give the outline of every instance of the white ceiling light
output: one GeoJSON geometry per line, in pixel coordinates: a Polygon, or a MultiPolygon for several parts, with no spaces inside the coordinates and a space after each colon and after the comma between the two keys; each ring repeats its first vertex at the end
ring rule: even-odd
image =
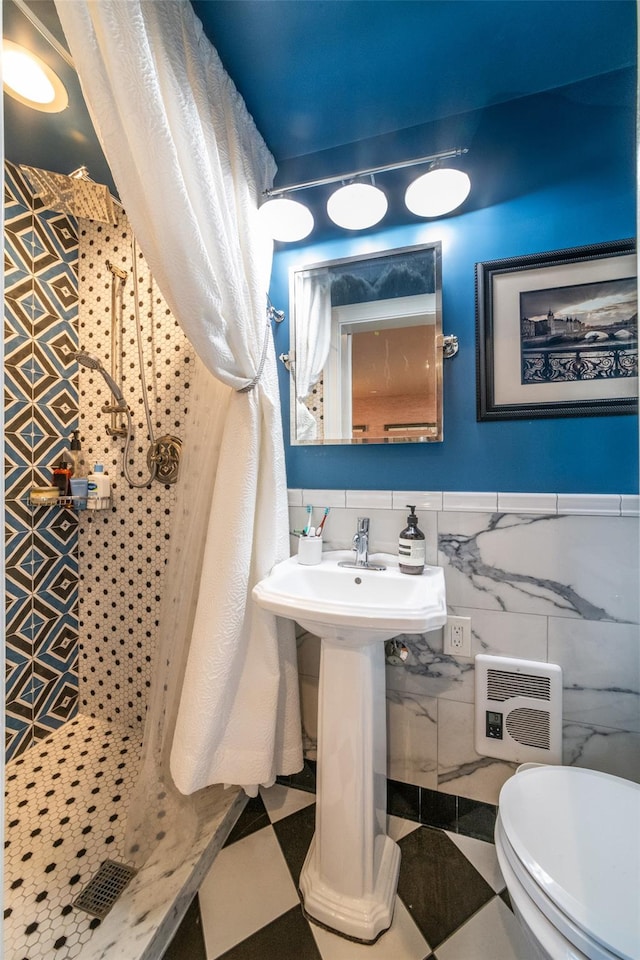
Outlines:
{"type": "Polygon", "coordinates": [[[346,229],[355,230],[368,228],[378,223],[385,215],[388,205],[387,199],[383,191],[371,184],[356,182],[341,187],[332,194],[327,203],[327,211],[330,218],[334,223],[346,229]]]}
{"type": "Polygon", "coordinates": [[[276,188],[263,191],[266,199],[259,211],[262,221],[273,239],[290,242],[304,239],[312,230],[314,223],[313,216],[307,207],[287,198],[292,192],[342,183],[327,201],[327,213],[333,222],[344,229],[359,230],[373,227],[384,217],[388,207],[387,198],[383,191],[374,185],[374,175],[430,163],[430,172],[419,178],[406,190],[405,199],[407,207],[419,216],[437,217],[452,211],[464,201],[470,190],[470,180],[466,174],[456,170],[438,168],[438,163],[462,156],[468,152],[467,148],[453,148],[439,153],[276,188]],[[371,177],[371,184],[362,182],[361,177],[371,177]],[[426,184],[428,198],[422,195],[426,184]]]}
{"type": "Polygon", "coordinates": [[[436,217],[441,216],[452,211],[462,204],[469,194],[471,186],[470,179],[467,174],[462,171],[449,168],[436,167],[416,179],[407,189],[405,195],[405,204],[412,213],[422,217],[436,217]]]}
{"type": "Polygon", "coordinates": [[[297,201],[282,197],[266,200],[259,209],[259,215],[270,236],[275,240],[287,242],[292,242],[303,239],[309,235],[314,225],[314,219],[309,209],[297,201]]]}
{"type": "Polygon", "coordinates": [[[25,48],[11,41],[3,39],[3,57],[2,69],[4,90],[12,97],[25,105],[44,112],[61,112],[68,104],[67,92],[59,77],[46,63],[25,48]]]}

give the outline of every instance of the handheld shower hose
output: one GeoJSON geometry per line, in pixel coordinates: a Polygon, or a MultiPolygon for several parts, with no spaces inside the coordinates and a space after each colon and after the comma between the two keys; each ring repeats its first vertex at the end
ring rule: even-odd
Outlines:
{"type": "Polygon", "coordinates": [[[134,487],[145,487],[154,480],[156,472],[156,465],[154,461],[151,466],[151,475],[141,483],[133,481],[129,475],[128,464],[129,449],[133,438],[133,428],[131,412],[119,387],[104,367],[99,359],[81,350],[74,353],[74,358],[84,367],[97,371],[102,376],[109,388],[116,402],[114,405],[105,404],[102,409],[104,413],[124,413],[127,418],[127,429],[123,459],[123,468],[125,476],[130,485],[134,487]]]}

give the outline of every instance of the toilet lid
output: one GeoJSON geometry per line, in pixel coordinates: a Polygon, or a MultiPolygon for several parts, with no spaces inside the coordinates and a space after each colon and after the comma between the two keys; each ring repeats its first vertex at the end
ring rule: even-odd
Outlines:
{"type": "Polygon", "coordinates": [[[640,960],[640,785],[602,773],[573,767],[544,766],[523,771],[506,782],[501,791],[499,802],[500,818],[509,843],[529,877],[572,923],[613,953],[628,960],[640,960]]]}

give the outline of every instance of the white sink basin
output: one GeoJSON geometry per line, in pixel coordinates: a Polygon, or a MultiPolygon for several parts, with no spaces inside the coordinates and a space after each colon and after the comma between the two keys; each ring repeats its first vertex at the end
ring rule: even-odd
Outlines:
{"type": "Polygon", "coordinates": [[[443,568],[427,566],[421,576],[403,575],[399,570],[397,557],[381,553],[370,556],[370,561],[387,566],[383,571],[338,566],[339,561],[353,560],[353,551],[325,551],[320,564],[310,566],[299,564],[295,556],[276,565],[269,575],[253,588],[253,598],[262,607],[278,615],[296,620],[302,627],[320,637],[362,642],[382,641],[403,633],[421,633],[442,627],[446,621],[445,586],[443,568]]]}

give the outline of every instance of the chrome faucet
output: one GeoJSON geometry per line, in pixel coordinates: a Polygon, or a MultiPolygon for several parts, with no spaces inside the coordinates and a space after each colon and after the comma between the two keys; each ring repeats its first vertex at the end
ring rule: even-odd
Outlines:
{"type": "Polygon", "coordinates": [[[369,517],[359,517],[357,520],[357,531],[353,538],[353,548],[356,554],[355,560],[349,560],[341,561],[337,564],[342,567],[359,568],[363,568],[373,570],[386,570],[385,566],[380,564],[372,563],[368,560],[369,537],[369,517]]]}
{"type": "Polygon", "coordinates": [[[353,538],[353,546],[356,553],[356,564],[360,566],[366,566],[368,562],[369,523],[369,517],[359,517],[357,521],[357,531],[353,538]]]}

